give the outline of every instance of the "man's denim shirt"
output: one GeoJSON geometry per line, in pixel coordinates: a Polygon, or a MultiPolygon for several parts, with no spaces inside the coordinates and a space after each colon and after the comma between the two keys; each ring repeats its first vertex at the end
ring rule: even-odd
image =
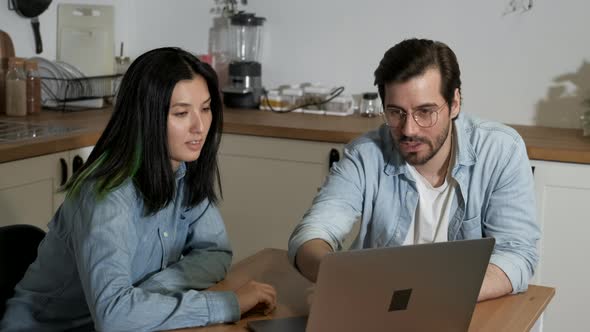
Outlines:
{"type": "MultiPolygon", "coordinates": [[[[525,291],[538,263],[537,241],[540,237],[540,229],[536,221],[533,177],[524,142],[515,130],[498,123],[480,120],[461,113],[454,123],[454,136],[457,153],[451,176],[459,183],[453,197],[448,230],[448,240],[472,239],[484,237],[495,237],[496,243],[490,262],[504,270],[512,285],[514,293],[525,291]]],[[[416,188],[415,181],[409,173],[407,165],[394,146],[388,127],[384,125],[377,129],[355,140],[345,148],[343,159],[332,167],[330,174],[301,222],[295,229],[289,241],[289,259],[293,264],[297,250],[304,242],[317,238],[325,240],[336,250],[340,250],[344,238],[352,228],[353,224],[360,218],[360,231],[352,245],[352,249],[402,245],[414,217],[419,197],[416,188]]]]}
{"type": "Polygon", "coordinates": [[[176,197],[168,206],[151,216],[143,216],[143,203],[130,179],[102,200],[97,200],[90,186],[83,188],[79,196],[66,200],[49,224],[49,231],[40,245],[37,259],[29,268],[23,280],[17,285],[15,297],[9,300],[6,314],[0,325],[1,331],[62,331],[66,330],[139,331],[171,329],[238,320],[240,316],[239,305],[233,292],[199,291],[223,279],[230,265],[232,253],[221,217],[216,207],[205,200],[194,208],[183,207],[185,165],[181,164],[176,174],[176,197]]]}

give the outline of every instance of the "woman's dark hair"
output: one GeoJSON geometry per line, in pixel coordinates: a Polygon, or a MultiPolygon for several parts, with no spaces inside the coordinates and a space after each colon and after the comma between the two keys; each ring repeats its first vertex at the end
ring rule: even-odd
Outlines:
{"type": "Polygon", "coordinates": [[[441,75],[441,94],[450,108],[453,102],[455,89],[461,90],[460,69],[454,52],[444,43],[426,39],[409,39],[401,42],[386,51],[383,57],[374,73],[375,79],[374,84],[378,86],[378,91],[383,103],[385,99],[385,85],[389,83],[402,83],[422,74],[428,69],[433,68],[437,68],[441,75]]]}
{"type": "Polygon", "coordinates": [[[172,169],[167,138],[167,120],[173,89],[180,80],[192,80],[197,74],[206,80],[211,99],[212,122],[199,158],[195,161],[186,163],[186,200],[182,203],[188,207],[194,206],[206,198],[216,203],[215,179],[220,188],[217,155],[221,137],[223,119],[221,98],[219,92],[217,76],[211,66],[198,60],[195,56],[181,49],[168,47],[152,50],[138,57],[131,65],[123,77],[117,96],[112,117],[85,164],[81,168],[69,181],[63,189],[68,191],[68,195],[77,194],[82,186],[90,180],[94,183],[94,189],[100,199],[127,180],[131,178],[145,205],[144,214],[153,214],[169,204],[175,196],[175,177],[172,169]]]}

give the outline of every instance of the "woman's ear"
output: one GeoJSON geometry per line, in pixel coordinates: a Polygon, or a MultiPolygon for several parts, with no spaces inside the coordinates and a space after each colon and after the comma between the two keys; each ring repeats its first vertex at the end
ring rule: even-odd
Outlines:
{"type": "Polygon", "coordinates": [[[456,88],[454,93],[453,102],[452,101],[450,116],[451,114],[451,119],[455,119],[458,115],[460,113],[461,101],[461,96],[459,90],[459,88],[456,88]]]}

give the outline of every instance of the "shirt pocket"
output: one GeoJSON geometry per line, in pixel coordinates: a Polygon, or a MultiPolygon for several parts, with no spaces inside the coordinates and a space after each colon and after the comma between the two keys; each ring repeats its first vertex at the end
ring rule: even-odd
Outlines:
{"type": "Polygon", "coordinates": [[[476,217],[464,220],[461,225],[460,234],[462,239],[476,239],[482,237],[481,216],[476,217]]]}

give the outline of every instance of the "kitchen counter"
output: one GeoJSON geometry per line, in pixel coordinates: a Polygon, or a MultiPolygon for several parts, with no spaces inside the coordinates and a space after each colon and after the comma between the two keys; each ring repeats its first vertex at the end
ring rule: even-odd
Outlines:
{"type": "MultiPolygon", "coordinates": [[[[246,110],[226,109],[224,115],[224,133],[249,135],[339,143],[346,143],[358,136],[382,124],[380,118],[366,118],[358,116],[339,117],[297,113],[281,114],[257,110],[246,110]]],[[[0,162],[6,162],[94,145],[100,136],[112,113],[110,108],[70,113],[44,110],[41,114],[21,118],[15,117],[0,116],[0,121],[25,122],[31,124],[44,124],[75,128],[76,130],[59,135],[0,144],[0,162]]],[[[531,126],[512,125],[524,139],[530,159],[590,164],[590,137],[583,137],[581,129],[567,129],[531,126]]]]}

